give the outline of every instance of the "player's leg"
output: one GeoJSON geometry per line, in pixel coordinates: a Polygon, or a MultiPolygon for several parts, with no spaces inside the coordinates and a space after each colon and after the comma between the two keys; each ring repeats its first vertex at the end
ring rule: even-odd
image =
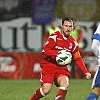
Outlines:
{"type": "Polygon", "coordinates": [[[38,100],[44,96],[45,96],[42,90],[42,88],[38,88],[31,98],[28,100],[38,100]]]}
{"type": "Polygon", "coordinates": [[[60,88],[55,98],[55,100],[65,100],[66,95],[68,90],[69,82],[69,78],[65,76],[60,76],[57,80],[58,84],[60,87],[60,88]]]}
{"type": "Polygon", "coordinates": [[[52,85],[53,84],[47,83],[46,83],[41,86],[43,87],[36,90],[36,91],[30,99],[31,100],[38,100],[46,95],[51,91],[52,85]]]}
{"type": "Polygon", "coordinates": [[[99,96],[98,93],[100,94],[100,88],[96,87],[94,87],[91,92],[89,96],[88,96],[86,100],[97,100],[99,96]]]}
{"type": "Polygon", "coordinates": [[[100,67],[98,67],[98,70],[97,70],[93,80],[91,93],[90,94],[86,99],[87,100],[97,100],[100,95],[100,67]]]}
{"type": "Polygon", "coordinates": [[[46,69],[42,69],[41,73],[41,77],[40,80],[42,88],[37,89],[36,91],[30,99],[31,100],[38,100],[46,95],[51,91],[54,78],[54,76],[53,78],[54,74],[52,70],[52,74],[50,70],[51,69],[44,68],[46,69]]]}
{"type": "Polygon", "coordinates": [[[86,100],[98,100],[98,98],[100,95],[100,87],[94,87],[91,92],[89,96],[88,96],[86,100]]]}

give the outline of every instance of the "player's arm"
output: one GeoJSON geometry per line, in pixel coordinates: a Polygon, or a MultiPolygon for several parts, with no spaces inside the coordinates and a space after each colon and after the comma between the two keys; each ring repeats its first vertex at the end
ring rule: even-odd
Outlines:
{"type": "Polygon", "coordinates": [[[98,57],[99,53],[99,49],[100,39],[100,34],[97,33],[99,32],[95,33],[92,37],[92,39],[93,39],[91,48],[96,56],[98,57]]]}
{"type": "Polygon", "coordinates": [[[76,52],[75,52],[73,56],[75,61],[77,65],[85,75],[86,72],[88,72],[85,65],[83,60],[81,56],[79,51],[78,51],[76,52]]]}
{"type": "Polygon", "coordinates": [[[93,38],[91,49],[92,49],[94,54],[96,55],[94,56],[98,56],[99,54],[99,44],[100,42],[98,40],[94,39],[93,38]]]}
{"type": "Polygon", "coordinates": [[[53,57],[51,58],[56,58],[56,56],[58,52],[58,50],[55,50],[53,49],[55,45],[55,42],[56,36],[50,36],[45,45],[42,52],[46,55],[53,57]]]}
{"type": "Polygon", "coordinates": [[[88,80],[89,79],[91,78],[91,74],[87,71],[86,67],[82,58],[79,51],[78,51],[74,53],[73,56],[75,61],[77,65],[84,74],[88,80]]]}

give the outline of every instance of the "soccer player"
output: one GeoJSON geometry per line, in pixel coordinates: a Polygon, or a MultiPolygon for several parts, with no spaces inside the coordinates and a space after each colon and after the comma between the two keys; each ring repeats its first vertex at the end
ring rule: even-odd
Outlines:
{"type": "Polygon", "coordinates": [[[93,41],[92,42],[92,46],[91,47],[95,55],[96,57],[97,55],[98,61],[98,69],[95,74],[92,84],[92,87],[90,95],[88,96],[86,100],[97,100],[100,95],[100,24],[99,24],[97,29],[96,30],[96,31],[92,37],[93,41]]]}
{"type": "Polygon", "coordinates": [[[43,46],[44,46],[49,36],[53,33],[60,30],[60,29],[57,24],[57,21],[54,19],[52,19],[50,23],[50,26],[44,34],[43,39],[43,46]]]}
{"type": "Polygon", "coordinates": [[[31,100],[38,100],[46,95],[51,91],[53,83],[58,87],[58,86],[60,87],[58,92],[55,97],[54,100],[65,100],[66,95],[68,90],[70,75],[70,71],[69,73],[68,67],[64,66],[61,66],[57,64],[55,58],[56,60],[56,56],[58,53],[58,51],[63,50],[69,51],[74,57],[74,59],[76,63],[80,69],[86,77],[86,79],[90,79],[91,75],[87,70],[82,58],[79,52],[78,44],[75,40],[71,35],[71,31],[72,31],[74,26],[74,22],[72,18],[68,17],[67,17],[62,20],[62,26],[61,24],[62,29],[59,31],[57,31],[50,35],[44,47],[42,52],[47,56],[41,61],[40,65],[42,69],[41,72],[41,76],[40,80],[41,84],[42,87],[37,89],[36,91],[30,99],[31,100]]]}

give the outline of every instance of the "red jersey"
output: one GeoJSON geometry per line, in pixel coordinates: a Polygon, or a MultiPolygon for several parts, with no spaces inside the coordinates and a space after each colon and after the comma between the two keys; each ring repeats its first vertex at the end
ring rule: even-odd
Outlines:
{"type": "Polygon", "coordinates": [[[56,54],[57,56],[58,51],[62,50],[66,50],[70,52],[71,52],[71,53],[74,57],[74,59],[79,68],[81,69],[84,74],[88,71],[87,70],[81,56],[80,57],[79,51],[78,44],[75,40],[71,35],[68,37],[65,36],[62,32],[62,30],[58,31],[50,35],[44,47],[42,52],[46,55],[46,58],[40,63],[47,63],[45,64],[49,63],[47,64],[51,63],[56,64],[58,66],[55,59],[56,59],[56,54]]]}

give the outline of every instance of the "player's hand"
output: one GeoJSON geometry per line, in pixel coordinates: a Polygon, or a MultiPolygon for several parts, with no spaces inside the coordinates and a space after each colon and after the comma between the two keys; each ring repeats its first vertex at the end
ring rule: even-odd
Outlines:
{"type": "Polygon", "coordinates": [[[86,79],[90,79],[91,77],[91,75],[88,71],[86,74],[85,72],[86,78],[86,79]]]}

